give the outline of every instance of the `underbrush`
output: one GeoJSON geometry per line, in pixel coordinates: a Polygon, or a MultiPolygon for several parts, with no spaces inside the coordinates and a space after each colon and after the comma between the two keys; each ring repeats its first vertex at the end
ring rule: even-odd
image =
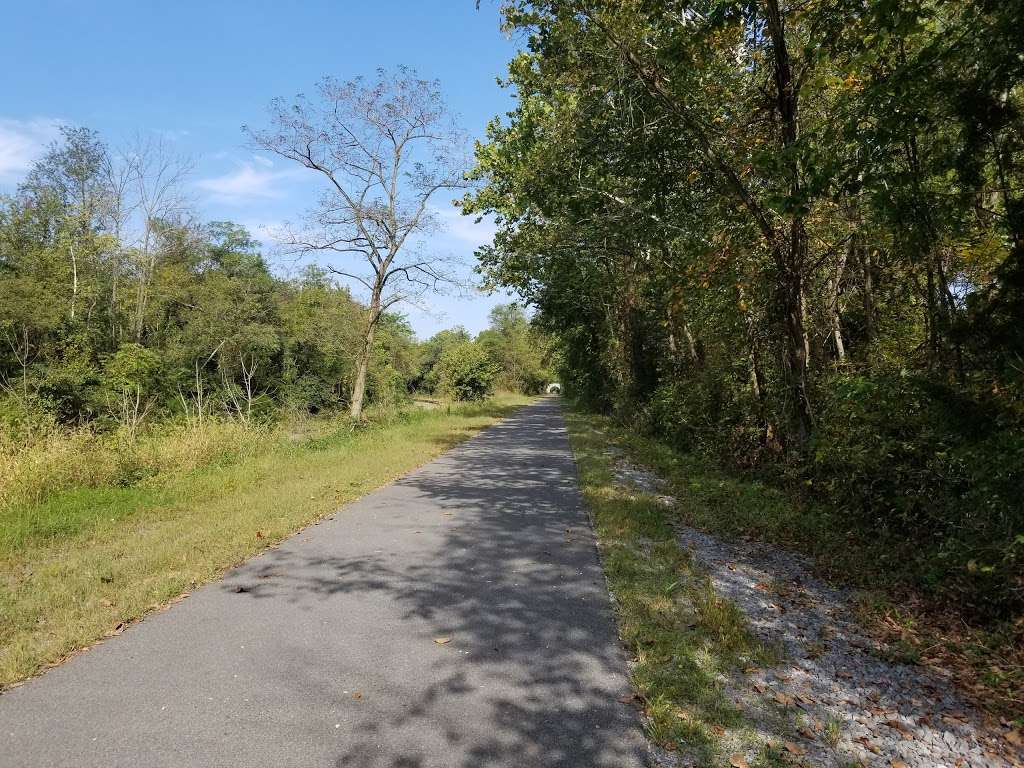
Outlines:
{"type": "Polygon", "coordinates": [[[1024,614],[1011,612],[982,621],[975,604],[958,605],[952,600],[968,582],[969,572],[950,579],[950,584],[932,581],[937,568],[954,569],[958,564],[944,561],[929,567],[929,559],[937,557],[933,539],[897,535],[895,526],[870,528],[844,506],[825,502],[808,486],[794,488],[793,481],[722,468],[721,461],[706,454],[678,450],[660,439],[640,434],[633,428],[621,426],[607,418],[600,422],[636,463],[649,468],[669,483],[666,492],[675,497],[682,522],[727,538],[749,538],[767,541],[811,555],[818,570],[832,581],[859,589],[858,611],[862,624],[888,642],[904,662],[942,667],[977,704],[997,715],[1024,718],[1024,614]],[[965,623],[965,617],[974,617],[974,624],[965,623]]]}
{"type": "Polygon", "coordinates": [[[1014,403],[964,389],[956,389],[899,373],[870,375],[834,373],[818,385],[822,393],[812,441],[805,449],[785,451],[766,437],[743,393],[725,383],[717,388],[690,382],[662,386],[648,401],[643,429],[674,448],[784,492],[791,511],[783,515],[784,525],[759,516],[733,518],[732,526],[747,525],[761,532],[778,527],[780,535],[811,548],[867,584],[910,589],[956,611],[963,619],[979,625],[996,624],[1024,615],[1024,417],[1014,403]]]}

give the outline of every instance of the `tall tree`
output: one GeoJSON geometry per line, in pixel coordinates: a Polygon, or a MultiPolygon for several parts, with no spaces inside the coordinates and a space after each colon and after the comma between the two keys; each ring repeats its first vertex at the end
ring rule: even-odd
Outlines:
{"type": "Polygon", "coordinates": [[[351,417],[361,419],[375,331],[385,311],[399,302],[412,300],[453,280],[443,258],[424,250],[416,238],[433,230],[438,225],[429,204],[436,192],[463,187],[466,143],[443,99],[438,83],[418,78],[413,71],[403,68],[391,73],[380,70],[373,81],[324,79],[319,83],[315,100],[299,95],[291,102],[276,98],[270,106],[271,128],[261,129],[244,128],[255,147],[297,163],[320,175],[325,183],[324,193],[301,227],[284,233],[286,245],[302,251],[348,257],[340,264],[326,262],[329,270],[364,287],[368,293],[367,313],[351,396],[351,417]]]}

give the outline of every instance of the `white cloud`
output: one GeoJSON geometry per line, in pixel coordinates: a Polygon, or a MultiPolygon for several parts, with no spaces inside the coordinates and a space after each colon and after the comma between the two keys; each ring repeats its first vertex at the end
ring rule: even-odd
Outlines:
{"type": "Polygon", "coordinates": [[[460,210],[454,207],[443,208],[435,207],[434,212],[441,224],[444,232],[449,238],[474,249],[482,245],[491,243],[497,228],[491,218],[485,218],[476,224],[476,217],[463,215],[460,210]]]}
{"type": "Polygon", "coordinates": [[[59,137],[59,128],[61,121],[49,118],[35,118],[27,120],[0,118],[0,183],[15,183],[21,180],[34,163],[45,151],[48,144],[59,137]]]}
{"type": "Polygon", "coordinates": [[[233,204],[241,204],[258,200],[278,199],[284,196],[283,184],[296,176],[298,169],[275,171],[261,163],[261,168],[252,162],[248,161],[243,163],[235,170],[222,175],[202,179],[196,182],[197,187],[209,194],[210,198],[218,202],[233,204]]]}

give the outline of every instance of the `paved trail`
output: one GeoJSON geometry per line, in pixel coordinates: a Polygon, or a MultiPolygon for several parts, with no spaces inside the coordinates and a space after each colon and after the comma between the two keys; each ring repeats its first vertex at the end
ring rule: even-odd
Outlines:
{"type": "Polygon", "coordinates": [[[520,412],[395,483],[345,508],[333,519],[306,530],[172,607],[25,685],[0,696],[0,767],[48,766],[157,768],[161,766],[417,768],[551,767],[630,768],[642,765],[643,744],[634,709],[616,700],[629,691],[602,576],[584,510],[557,400],[547,399],[520,412]]]}

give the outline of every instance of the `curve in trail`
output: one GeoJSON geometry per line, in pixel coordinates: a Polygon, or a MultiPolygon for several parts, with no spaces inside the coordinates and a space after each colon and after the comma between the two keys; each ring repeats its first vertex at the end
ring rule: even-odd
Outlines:
{"type": "Polygon", "coordinates": [[[0,765],[5,768],[147,766],[434,768],[501,766],[624,768],[643,765],[644,743],[634,708],[620,702],[630,688],[557,399],[543,399],[392,484],[345,508],[333,519],[308,528],[179,603],[42,676],[0,696],[0,765]]]}

